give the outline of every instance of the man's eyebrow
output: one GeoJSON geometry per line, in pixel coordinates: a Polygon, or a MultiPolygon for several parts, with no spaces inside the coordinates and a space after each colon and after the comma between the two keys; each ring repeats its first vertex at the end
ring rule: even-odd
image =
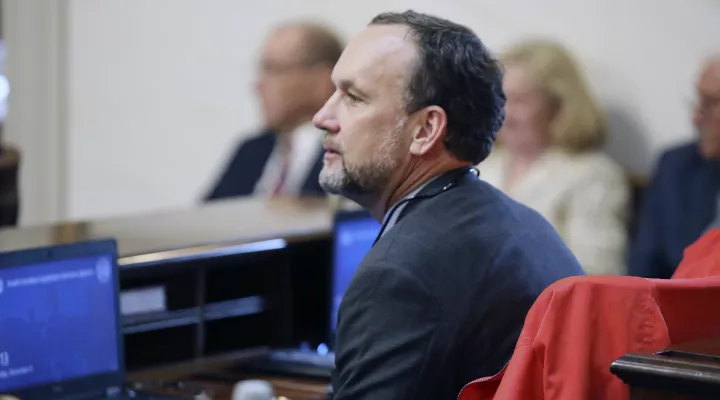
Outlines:
{"type": "Polygon", "coordinates": [[[337,87],[341,90],[346,92],[351,91],[360,96],[366,97],[367,96],[366,92],[365,92],[358,87],[353,80],[349,79],[340,79],[337,83],[337,87]]]}

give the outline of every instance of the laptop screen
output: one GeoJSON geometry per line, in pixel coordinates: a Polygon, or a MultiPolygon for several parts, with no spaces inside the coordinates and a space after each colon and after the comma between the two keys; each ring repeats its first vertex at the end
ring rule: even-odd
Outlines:
{"type": "Polygon", "coordinates": [[[351,212],[338,215],[335,222],[334,231],[334,255],[332,277],[333,275],[331,298],[331,331],[333,338],[337,325],[337,315],[341,300],[358,266],[371,247],[381,227],[379,223],[366,212],[351,212]]]}
{"type": "Polygon", "coordinates": [[[119,352],[116,299],[115,260],[111,253],[89,256],[53,260],[51,256],[45,261],[28,265],[16,265],[0,269],[0,393],[11,392],[24,388],[57,383],[91,376],[119,371],[122,362],[119,352]]]}

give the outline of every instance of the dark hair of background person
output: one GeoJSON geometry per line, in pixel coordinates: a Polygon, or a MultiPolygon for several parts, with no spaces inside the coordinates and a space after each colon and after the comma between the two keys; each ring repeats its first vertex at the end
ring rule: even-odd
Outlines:
{"type": "Polygon", "coordinates": [[[498,132],[504,121],[505,96],[502,87],[503,70],[500,63],[495,59],[475,33],[471,29],[444,19],[409,10],[401,13],[381,13],[372,20],[370,25],[406,25],[418,47],[419,60],[408,84],[406,99],[406,111],[411,113],[431,105],[441,106],[447,115],[447,132],[444,142],[448,151],[461,160],[477,164],[489,155],[498,132]]]}

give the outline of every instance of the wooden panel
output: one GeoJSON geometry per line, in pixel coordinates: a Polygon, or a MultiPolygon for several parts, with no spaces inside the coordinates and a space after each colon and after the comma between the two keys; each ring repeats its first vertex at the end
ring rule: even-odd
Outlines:
{"type": "Polygon", "coordinates": [[[226,400],[231,398],[232,391],[236,382],[248,379],[261,379],[270,382],[273,386],[277,396],[284,396],[291,400],[325,399],[329,382],[323,382],[289,378],[268,377],[260,375],[244,375],[231,372],[230,368],[244,361],[267,354],[266,350],[261,348],[253,350],[231,354],[223,356],[203,359],[197,361],[141,371],[131,374],[128,380],[144,382],[149,388],[154,386],[157,390],[149,390],[153,393],[166,394],[177,393],[171,389],[157,389],[162,386],[175,386],[179,380],[185,386],[195,389],[202,388],[210,392],[215,400],[226,400]]]}

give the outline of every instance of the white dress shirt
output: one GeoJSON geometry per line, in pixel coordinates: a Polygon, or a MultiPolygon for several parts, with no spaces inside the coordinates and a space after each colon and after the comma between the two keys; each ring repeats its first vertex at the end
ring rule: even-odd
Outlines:
{"type": "MultiPolygon", "coordinates": [[[[540,213],[553,225],[588,274],[624,274],[626,270],[625,263],[625,254],[627,243],[627,226],[630,208],[629,181],[620,167],[606,155],[600,152],[595,152],[573,155],[557,151],[547,151],[531,168],[528,173],[517,181],[506,194],[540,213]]],[[[497,149],[478,166],[483,180],[502,190],[509,167],[509,155],[501,149],[497,149]]]]}
{"type": "Polygon", "coordinates": [[[310,123],[301,126],[285,137],[279,136],[272,152],[264,168],[262,175],[255,186],[254,195],[267,196],[272,195],[282,178],[283,158],[280,140],[290,140],[290,161],[289,168],[283,185],[280,194],[291,196],[298,196],[310,173],[322,149],[322,140],[325,133],[318,129],[310,123]]]}

